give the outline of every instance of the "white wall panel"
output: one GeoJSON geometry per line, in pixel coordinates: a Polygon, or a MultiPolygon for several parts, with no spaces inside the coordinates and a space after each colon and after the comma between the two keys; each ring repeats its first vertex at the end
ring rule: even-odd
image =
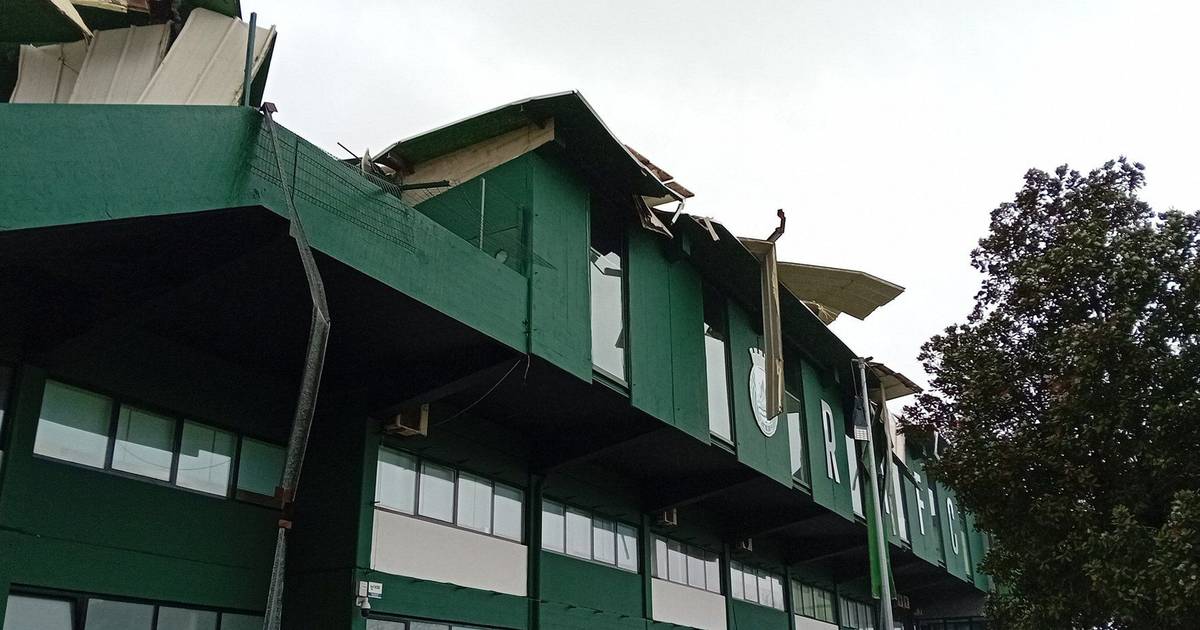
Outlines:
{"type": "Polygon", "coordinates": [[[658,621],[678,624],[706,630],[727,630],[725,596],[655,578],[652,580],[653,618],[658,621]]]}
{"type": "Polygon", "coordinates": [[[798,615],[795,614],[796,630],[839,630],[837,625],[798,615]]]}
{"type": "Polygon", "coordinates": [[[510,541],[416,518],[375,509],[371,559],[371,568],[383,572],[520,596],[527,594],[527,546],[510,541]]]}

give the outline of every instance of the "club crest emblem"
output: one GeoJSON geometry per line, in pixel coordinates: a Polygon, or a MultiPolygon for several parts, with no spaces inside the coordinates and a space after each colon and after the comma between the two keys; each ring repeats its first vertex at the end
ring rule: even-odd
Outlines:
{"type": "Polygon", "coordinates": [[[749,392],[752,410],[759,428],[766,437],[771,437],[775,434],[778,424],[778,417],[772,418],[768,417],[767,408],[767,390],[765,364],[765,356],[762,350],[753,347],[748,349],[751,357],[751,368],[749,374],[749,392]]]}

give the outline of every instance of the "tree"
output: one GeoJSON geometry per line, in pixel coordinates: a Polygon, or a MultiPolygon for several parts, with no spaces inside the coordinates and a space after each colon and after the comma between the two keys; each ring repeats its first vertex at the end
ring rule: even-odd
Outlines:
{"type": "Polygon", "coordinates": [[[938,430],[953,445],[928,465],[930,472],[951,487],[993,543],[982,567],[1000,587],[989,599],[989,614],[1000,628],[1200,628],[1200,213],[1155,212],[1136,195],[1144,183],[1143,165],[1121,159],[1083,175],[1064,166],[1051,173],[1030,169],[1014,201],[1002,204],[991,213],[990,232],[971,254],[971,264],[985,276],[966,322],[949,327],[923,345],[921,356],[936,394],[924,394],[906,411],[911,429],[938,430]]]}

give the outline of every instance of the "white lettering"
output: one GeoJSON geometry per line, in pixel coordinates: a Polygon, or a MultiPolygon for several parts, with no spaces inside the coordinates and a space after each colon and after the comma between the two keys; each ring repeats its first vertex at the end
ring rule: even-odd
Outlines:
{"type": "Polygon", "coordinates": [[[827,470],[827,477],[840,484],[841,482],[836,459],[836,444],[834,424],[832,410],[828,404],[823,399],[821,402],[821,409],[825,443],[825,447],[827,470]]]}
{"type": "Polygon", "coordinates": [[[918,511],[920,530],[922,536],[926,535],[925,522],[925,516],[924,516],[926,505],[918,489],[916,496],[918,511]]]}
{"type": "Polygon", "coordinates": [[[956,510],[953,502],[951,498],[947,496],[946,505],[946,515],[948,528],[950,532],[951,538],[952,550],[955,555],[959,555],[959,546],[956,510]]]}

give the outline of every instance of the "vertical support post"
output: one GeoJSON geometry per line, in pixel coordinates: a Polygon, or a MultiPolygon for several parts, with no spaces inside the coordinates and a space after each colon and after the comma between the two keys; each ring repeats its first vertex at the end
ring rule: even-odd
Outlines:
{"type": "Polygon", "coordinates": [[[251,12],[250,17],[244,71],[244,75],[242,99],[242,106],[250,106],[252,76],[253,70],[257,15],[256,12],[251,12]]]}
{"type": "Polygon", "coordinates": [[[535,630],[540,628],[541,574],[541,517],[545,476],[538,473],[529,473],[528,478],[528,487],[526,507],[527,535],[527,575],[528,629],[535,630]]]}
{"type": "Polygon", "coordinates": [[[647,514],[642,514],[640,523],[639,540],[640,547],[639,552],[642,566],[644,570],[641,572],[642,582],[642,603],[643,617],[648,620],[653,619],[653,599],[652,594],[653,590],[652,575],[655,561],[654,554],[654,533],[651,527],[651,517],[647,514]]]}
{"type": "Polygon", "coordinates": [[[478,243],[479,249],[483,250],[484,248],[485,211],[486,193],[486,178],[480,178],[481,184],[480,210],[479,229],[479,238],[478,243]]]}
{"type": "Polygon", "coordinates": [[[799,612],[795,601],[793,589],[793,578],[792,567],[785,564],[783,577],[784,581],[784,589],[785,609],[788,614],[788,626],[789,630],[796,630],[796,616],[799,612]]]}
{"type": "Polygon", "coordinates": [[[875,543],[879,560],[880,586],[880,624],[883,629],[890,630],[894,629],[892,606],[890,567],[887,535],[883,525],[883,519],[876,470],[876,458],[874,444],[874,428],[870,421],[870,410],[867,392],[866,359],[855,359],[859,371],[860,394],[859,399],[863,406],[862,410],[870,428],[868,433],[867,446],[869,463],[868,470],[868,479],[873,512],[873,523],[869,524],[876,530],[875,543]]]}

